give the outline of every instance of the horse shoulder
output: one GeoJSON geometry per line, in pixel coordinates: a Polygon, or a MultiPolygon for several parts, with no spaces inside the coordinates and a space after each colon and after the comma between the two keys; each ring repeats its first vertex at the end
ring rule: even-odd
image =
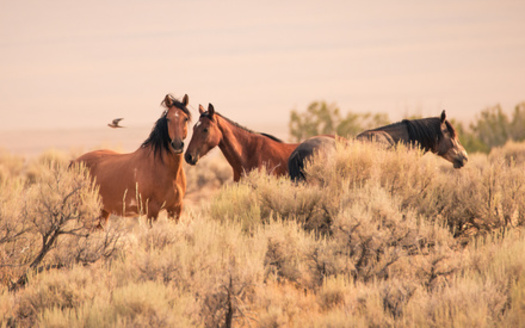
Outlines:
{"type": "Polygon", "coordinates": [[[278,176],[288,174],[288,161],[291,154],[296,149],[299,144],[291,143],[284,143],[275,141],[270,139],[266,144],[264,151],[259,152],[260,161],[262,164],[266,164],[268,170],[272,172],[273,174],[278,176]]]}

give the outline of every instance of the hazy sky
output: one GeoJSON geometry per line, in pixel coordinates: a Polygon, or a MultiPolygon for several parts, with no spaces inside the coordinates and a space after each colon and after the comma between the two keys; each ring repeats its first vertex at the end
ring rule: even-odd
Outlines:
{"type": "Polygon", "coordinates": [[[487,0],[308,1],[304,0],[256,1],[145,1],[140,0],[68,1],[26,1],[0,0],[0,130],[35,128],[49,129],[103,126],[114,117],[125,117],[127,125],[151,125],[161,113],[159,104],[167,92],[179,97],[187,93],[193,108],[211,101],[220,113],[244,125],[288,122],[290,109],[304,110],[311,101],[320,100],[337,103],[343,112],[388,112],[391,120],[399,120],[406,114],[438,115],[445,108],[450,116],[469,122],[483,108],[500,103],[509,113],[518,102],[525,101],[525,1],[487,0]]]}

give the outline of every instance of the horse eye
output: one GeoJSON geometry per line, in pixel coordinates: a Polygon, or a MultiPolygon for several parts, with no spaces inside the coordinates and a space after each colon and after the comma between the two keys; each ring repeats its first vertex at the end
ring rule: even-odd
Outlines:
{"type": "Polygon", "coordinates": [[[204,133],[208,133],[208,128],[204,128],[203,131],[204,133]]]}

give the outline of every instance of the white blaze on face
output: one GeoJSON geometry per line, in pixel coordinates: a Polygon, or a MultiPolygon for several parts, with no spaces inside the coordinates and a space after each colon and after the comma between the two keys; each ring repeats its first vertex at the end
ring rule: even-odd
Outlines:
{"type": "Polygon", "coordinates": [[[196,129],[201,123],[201,121],[198,121],[195,126],[196,129]]]}

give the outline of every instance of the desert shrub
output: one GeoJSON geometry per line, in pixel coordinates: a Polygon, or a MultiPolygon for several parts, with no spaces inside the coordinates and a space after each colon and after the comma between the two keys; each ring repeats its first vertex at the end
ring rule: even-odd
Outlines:
{"type": "Polygon", "coordinates": [[[447,224],[456,237],[468,236],[474,233],[485,233],[509,226],[522,225],[525,216],[523,180],[525,172],[520,164],[501,160],[492,159],[488,162],[483,158],[475,156],[467,166],[459,170],[451,169],[450,164],[431,154],[423,156],[419,151],[409,151],[404,147],[399,147],[394,151],[386,151],[358,143],[351,143],[339,151],[330,159],[316,159],[305,168],[311,182],[324,186],[334,186],[352,191],[364,185],[378,185],[389,192],[390,196],[400,199],[402,207],[412,208],[431,221],[447,224]]]}
{"type": "Polygon", "coordinates": [[[96,292],[85,287],[91,284],[94,278],[90,275],[89,271],[83,270],[77,267],[67,272],[55,271],[49,274],[44,274],[34,277],[35,283],[34,288],[26,289],[19,293],[18,298],[16,303],[15,316],[17,323],[23,326],[34,326],[38,320],[38,316],[46,310],[55,308],[66,309],[73,309],[93,297],[96,292]]]}
{"type": "Polygon", "coordinates": [[[24,158],[12,154],[5,150],[0,149],[0,182],[19,176],[22,174],[24,168],[25,162],[24,158]]]}
{"type": "Polygon", "coordinates": [[[496,147],[492,149],[489,155],[489,161],[494,162],[501,161],[505,163],[519,165],[523,165],[525,162],[525,143],[522,142],[520,143],[513,141],[508,141],[504,146],[500,147],[496,147]]]}
{"type": "Polygon", "coordinates": [[[252,321],[249,304],[254,292],[254,288],[264,276],[263,261],[265,249],[265,238],[243,235],[240,226],[236,224],[197,219],[186,225],[167,222],[158,230],[155,226],[151,229],[145,227],[138,235],[137,244],[123,262],[115,264],[112,270],[118,286],[130,283],[141,283],[152,281],[170,286],[176,286],[182,293],[191,293],[195,301],[192,312],[199,317],[204,326],[223,326],[227,321],[236,324],[252,321]],[[155,236],[161,235],[160,230],[166,231],[174,238],[163,238],[162,242],[152,242],[155,236]]]}
{"type": "Polygon", "coordinates": [[[312,234],[306,234],[299,224],[292,222],[271,222],[265,227],[264,232],[267,243],[267,248],[265,253],[264,264],[266,272],[266,276],[274,277],[277,281],[284,281],[308,288],[314,287],[317,282],[315,271],[311,269],[312,264],[311,259],[315,253],[317,246],[317,242],[315,238],[312,234]]]}
{"type": "Polygon", "coordinates": [[[523,287],[522,283],[525,272],[524,259],[521,254],[525,245],[523,237],[516,231],[506,236],[499,234],[488,237],[480,237],[463,250],[462,257],[464,264],[449,281],[446,285],[442,285],[430,292],[418,293],[414,296],[414,302],[409,304],[407,308],[403,326],[472,326],[481,327],[506,326],[501,322],[515,322],[518,318],[523,319],[523,302],[523,287]]]}
{"type": "Polygon", "coordinates": [[[312,288],[321,285],[325,278],[342,275],[357,281],[367,281],[387,278],[393,274],[406,274],[401,268],[407,264],[406,257],[417,258],[417,270],[412,270],[412,278],[432,286],[455,270],[441,268],[447,266],[455,267],[451,260],[455,242],[444,227],[444,222],[425,218],[415,205],[422,190],[429,189],[438,170],[429,162],[420,160],[421,153],[403,148],[390,152],[367,146],[361,143],[354,143],[340,148],[333,157],[323,160],[321,165],[315,159],[306,170],[310,184],[294,184],[287,179],[271,177],[261,172],[253,172],[235,186],[228,187],[212,205],[212,217],[222,221],[234,218],[235,208],[243,208],[240,214],[249,213],[244,220],[250,220],[251,233],[258,227],[257,222],[253,221],[255,212],[259,224],[269,224],[274,220],[297,223],[307,234],[279,227],[279,232],[288,234],[268,238],[268,248],[265,261],[266,267],[283,280],[312,288]],[[429,261],[430,254],[434,254],[436,249],[440,250],[439,255],[429,261]]]}
{"type": "Polygon", "coordinates": [[[215,189],[219,188],[228,181],[232,180],[233,172],[230,166],[224,158],[216,154],[213,156],[208,156],[201,159],[198,164],[194,166],[186,165],[184,167],[187,180],[187,193],[189,194],[198,192],[205,188],[215,189]]]}
{"type": "Polygon", "coordinates": [[[321,187],[312,187],[302,186],[298,187],[286,177],[276,178],[269,176],[264,172],[258,172],[252,174],[242,182],[252,190],[252,206],[259,208],[260,218],[259,222],[268,222],[275,217],[285,221],[290,220],[298,222],[308,231],[314,231],[318,233],[327,233],[329,228],[331,215],[337,205],[331,198],[331,190],[325,190],[321,187]]]}
{"type": "Polygon", "coordinates": [[[19,177],[6,180],[0,181],[0,276],[0,281],[3,286],[7,286],[11,280],[20,275],[21,270],[20,266],[30,260],[30,254],[29,250],[36,247],[36,241],[28,237],[32,227],[23,214],[25,202],[25,182],[19,177]]]}
{"type": "Polygon", "coordinates": [[[298,288],[293,284],[289,284],[285,282],[277,282],[269,278],[264,285],[257,286],[256,296],[254,303],[258,311],[258,326],[263,327],[304,327],[309,325],[304,323],[311,323],[312,319],[315,318],[319,310],[314,293],[306,293],[303,288],[298,288]]]}
{"type": "Polygon", "coordinates": [[[519,326],[525,319],[525,275],[522,274],[517,282],[510,287],[508,298],[507,309],[504,314],[501,321],[502,322],[502,326],[515,327],[519,326]]]}
{"type": "Polygon", "coordinates": [[[39,179],[41,180],[43,175],[47,173],[51,167],[64,167],[69,164],[70,158],[66,153],[55,150],[48,150],[39,155],[37,158],[29,160],[26,166],[25,171],[25,175],[29,183],[36,183],[39,179]]]}
{"type": "Polygon", "coordinates": [[[253,191],[252,187],[242,182],[241,184],[229,186],[225,186],[213,201],[209,209],[210,216],[221,222],[239,222],[243,225],[244,229],[252,229],[258,226],[261,221],[261,209],[257,200],[256,195],[253,191]]]}
{"type": "MultiPolygon", "coordinates": [[[[335,271],[336,276],[343,273],[350,274],[353,279],[361,281],[384,279],[395,276],[404,276],[411,274],[413,279],[429,284],[436,278],[425,275],[425,271],[432,271],[427,259],[439,251],[443,259],[452,258],[455,242],[443,226],[424,219],[413,210],[403,208],[399,201],[390,197],[388,192],[377,187],[355,190],[342,201],[348,204],[335,218],[332,229],[334,244],[326,252],[334,252],[334,257],[344,255],[352,265],[349,269],[343,267],[341,272],[335,271]],[[404,269],[410,262],[412,266],[411,270],[404,269]],[[374,202],[366,202],[373,197],[374,202]]],[[[446,261],[449,268],[453,266],[451,261],[446,261]]]]}
{"type": "Polygon", "coordinates": [[[190,324],[188,318],[180,314],[184,311],[174,306],[182,306],[181,301],[191,302],[192,301],[185,297],[178,298],[177,291],[167,287],[163,284],[149,281],[147,282],[138,284],[134,283],[119,287],[114,290],[111,296],[110,308],[104,311],[106,315],[110,320],[105,321],[106,325],[110,321],[121,322],[127,326],[152,327],[165,327],[190,324]],[[111,317],[119,319],[117,320],[111,320],[111,317]]]}
{"type": "MultiPolygon", "coordinates": [[[[182,293],[179,289],[169,287],[157,282],[150,281],[142,283],[132,283],[118,287],[108,292],[106,286],[97,284],[90,285],[83,288],[85,294],[83,298],[79,298],[77,294],[69,293],[77,297],[70,297],[70,302],[74,300],[83,302],[74,307],[64,306],[56,301],[45,306],[40,312],[36,322],[39,326],[52,327],[104,327],[127,326],[152,327],[195,326],[187,312],[187,306],[193,302],[189,295],[182,293]]],[[[64,281],[71,281],[69,277],[64,281]]]]}
{"type": "Polygon", "coordinates": [[[0,267],[3,282],[11,281],[11,287],[16,288],[26,283],[28,274],[37,270],[67,266],[76,263],[92,263],[101,258],[108,258],[115,252],[119,239],[119,233],[110,229],[103,232],[94,232],[93,228],[100,211],[100,203],[98,192],[94,187],[85,169],[81,167],[68,169],[66,163],[49,162],[50,166],[44,170],[34,184],[26,186],[15,180],[9,185],[7,191],[0,196],[0,231],[3,261],[0,267]],[[11,280],[15,275],[19,277],[15,282],[11,280]]]}
{"type": "Polygon", "coordinates": [[[13,326],[82,327],[177,326],[219,327],[231,326],[274,327],[384,327],[519,326],[525,319],[525,236],[521,233],[523,218],[523,164],[518,160],[521,144],[510,144],[487,155],[475,154],[464,168],[457,170],[439,157],[402,148],[388,151],[357,143],[339,146],[333,156],[309,163],[310,184],[297,184],[259,172],[252,172],[238,183],[222,185],[208,206],[191,204],[186,217],[179,224],[161,219],[149,225],[129,220],[112,220],[105,231],[84,230],[89,222],[74,215],[90,212],[92,187],[87,185],[82,199],[71,187],[83,175],[75,171],[75,179],[63,165],[41,165],[33,183],[22,173],[0,183],[0,265],[3,283],[0,287],[0,327],[13,326]],[[60,234],[35,270],[29,267],[42,249],[43,231],[50,231],[46,213],[69,213],[72,218],[60,231],[80,230],[73,234],[60,234]],[[27,271],[26,287],[9,290],[9,286],[27,271]],[[118,254],[103,246],[113,243],[106,236],[118,235],[118,254]],[[68,202],[74,199],[87,203],[75,210],[68,202]]]}
{"type": "MultiPolygon", "coordinates": [[[[296,184],[258,172],[252,172],[239,183],[225,188],[210,206],[211,217],[219,222],[238,222],[248,228],[242,230],[249,235],[266,234],[267,246],[264,262],[267,283],[307,290],[316,293],[317,303],[308,305],[325,320],[340,322],[351,319],[358,323],[380,326],[427,326],[425,319],[433,326],[442,326],[448,323],[489,325],[504,319],[506,313],[518,313],[509,310],[510,296],[518,287],[508,287],[509,281],[519,281],[523,259],[517,259],[515,268],[502,269],[506,278],[498,278],[471,272],[478,264],[469,251],[488,255],[490,251],[480,247],[474,236],[490,236],[521,225],[523,214],[523,168],[516,163],[504,161],[496,152],[491,159],[481,155],[472,156],[468,165],[460,170],[452,169],[451,164],[436,156],[401,147],[390,151],[359,143],[338,146],[338,151],[328,158],[314,159],[306,168],[308,184],[296,184]],[[349,300],[346,291],[353,288],[359,296],[349,300]],[[328,281],[338,281],[339,287],[326,288],[328,281]],[[471,299],[480,299],[484,305],[474,309],[476,303],[471,299]],[[472,309],[472,315],[462,315],[463,309],[472,309]],[[494,320],[482,319],[493,316],[494,320]]],[[[291,322],[311,326],[311,322],[301,321],[302,311],[288,312],[284,303],[280,309],[267,305],[260,317],[263,326],[287,325],[291,322]]],[[[282,295],[265,294],[259,301],[265,304],[269,298],[286,302],[282,295]]],[[[482,260],[492,264],[494,258],[482,260]]]]}

